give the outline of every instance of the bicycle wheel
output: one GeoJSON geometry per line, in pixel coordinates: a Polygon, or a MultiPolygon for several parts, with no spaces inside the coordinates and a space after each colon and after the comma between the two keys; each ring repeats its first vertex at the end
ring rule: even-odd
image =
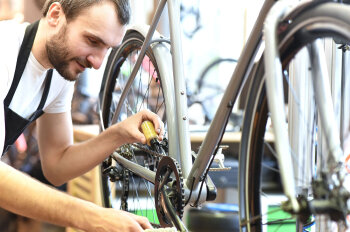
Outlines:
{"type": "MultiPolygon", "coordinates": [[[[241,231],[342,231],[342,223],[335,223],[330,220],[330,212],[325,212],[325,215],[313,215],[305,213],[304,218],[294,216],[282,210],[283,202],[288,199],[283,193],[280,178],[280,172],[276,161],[277,159],[272,140],[271,126],[264,82],[264,67],[262,58],[255,70],[254,78],[250,87],[245,113],[240,151],[239,172],[239,189],[240,221],[241,231]]],[[[333,38],[339,41],[350,41],[349,34],[342,29],[338,25],[350,30],[349,7],[330,3],[325,3],[308,8],[296,18],[281,23],[279,38],[279,45],[284,77],[285,104],[286,120],[288,124],[286,131],[289,137],[293,162],[290,167],[294,169],[296,186],[297,197],[302,197],[309,202],[318,194],[311,186],[322,174],[332,175],[325,170],[328,152],[322,140],[322,129],[319,124],[317,108],[314,102],[312,92],[308,96],[300,97],[299,89],[292,86],[296,73],[291,75],[294,58],[304,52],[303,48],[318,38],[333,38]],[[298,133],[293,129],[298,128],[298,133]]],[[[307,81],[307,75],[297,80],[307,81]]],[[[300,83],[296,85],[300,88],[305,88],[300,83]]],[[[308,64],[305,69],[313,69],[308,64]]],[[[348,126],[343,133],[349,132],[348,126]]]]}
{"type": "MultiPolygon", "coordinates": [[[[159,115],[163,120],[165,124],[165,129],[167,130],[164,93],[162,87],[162,82],[154,54],[151,47],[148,48],[140,68],[134,80],[130,80],[129,77],[135,64],[141,48],[144,37],[139,33],[135,31],[129,31],[125,36],[122,44],[111,52],[104,74],[103,85],[100,93],[102,117],[101,119],[105,128],[109,127],[115,123],[121,121],[143,109],[147,109],[159,115]]],[[[151,183],[133,174],[133,173],[114,161],[108,160],[109,164],[104,163],[102,170],[105,174],[109,172],[109,178],[103,174],[102,181],[102,190],[104,206],[124,210],[139,215],[146,216],[153,224],[159,224],[157,217],[154,200],[154,185],[151,183]]],[[[124,157],[147,168],[155,171],[157,166],[158,159],[146,151],[147,147],[143,151],[141,143],[137,146],[130,144],[125,144],[119,148],[118,153],[124,157]]]]}
{"type": "MultiPolygon", "coordinates": [[[[237,59],[227,58],[217,58],[208,64],[201,73],[196,83],[198,88],[194,92],[194,103],[198,103],[202,105],[203,110],[205,118],[204,119],[204,125],[209,125],[213,119],[216,111],[219,104],[229,81],[229,77],[231,76],[235,67],[237,63],[237,59]]],[[[236,127],[236,131],[239,131],[241,125],[240,124],[239,116],[235,114],[232,114],[229,123],[229,127],[233,129],[236,127]]]]}

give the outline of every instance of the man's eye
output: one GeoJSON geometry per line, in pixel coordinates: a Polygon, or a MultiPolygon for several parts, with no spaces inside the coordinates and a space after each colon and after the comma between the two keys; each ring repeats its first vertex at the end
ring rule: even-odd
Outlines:
{"type": "Polygon", "coordinates": [[[89,43],[93,45],[97,45],[99,43],[95,40],[90,38],[88,38],[89,43]]]}

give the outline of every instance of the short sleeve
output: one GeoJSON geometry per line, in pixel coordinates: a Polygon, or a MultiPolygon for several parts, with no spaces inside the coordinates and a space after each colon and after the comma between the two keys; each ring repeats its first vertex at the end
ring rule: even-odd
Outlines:
{"type": "MultiPolygon", "coordinates": [[[[65,80],[63,85],[61,89],[56,97],[49,105],[45,107],[44,112],[47,113],[59,113],[70,112],[71,108],[71,104],[74,91],[74,82],[66,81],[65,80]]],[[[58,86],[51,86],[51,88],[55,88],[58,86]]]]}

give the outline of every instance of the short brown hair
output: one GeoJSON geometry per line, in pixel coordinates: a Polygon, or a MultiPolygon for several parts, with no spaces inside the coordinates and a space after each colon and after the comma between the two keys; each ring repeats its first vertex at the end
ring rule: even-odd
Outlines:
{"type": "Polygon", "coordinates": [[[60,3],[67,19],[67,21],[72,20],[78,16],[81,11],[94,5],[100,3],[104,1],[109,1],[113,3],[114,3],[117,13],[116,11],[120,24],[124,25],[128,24],[130,20],[130,16],[131,12],[130,7],[129,0],[46,0],[42,10],[43,16],[46,17],[48,11],[52,3],[56,2],[60,3]]]}

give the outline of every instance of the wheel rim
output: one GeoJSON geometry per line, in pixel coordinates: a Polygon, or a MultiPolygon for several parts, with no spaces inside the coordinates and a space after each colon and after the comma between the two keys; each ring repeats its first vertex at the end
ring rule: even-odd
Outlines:
{"type": "MultiPolygon", "coordinates": [[[[267,177],[276,172],[279,177],[278,166],[273,168],[267,164],[266,159],[262,154],[267,153],[272,154],[276,152],[272,149],[270,142],[264,139],[269,137],[265,134],[266,124],[271,122],[268,115],[263,77],[260,75],[255,81],[260,82],[250,92],[256,91],[255,99],[252,98],[246,105],[254,105],[250,110],[245,112],[247,119],[244,124],[243,128],[250,128],[243,131],[242,138],[240,162],[240,201],[241,231],[335,231],[336,227],[340,232],[344,225],[331,222],[327,216],[310,216],[308,221],[302,226],[299,220],[294,219],[290,220],[290,215],[281,215],[276,218],[271,218],[271,213],[276,215],[281,211],[279,208],[283,199],[279,200],[276,208],[270,207],[266,207],[266,197],[273,195],[273,191],[267,192],[263,188],[267,188],[261,177],[267,177]],[[293,226],[291,230],[287,227],[285,221],[290,221],[293,226]],[[266,171],[268,168],[270,175],[266,171]]],[[[327,150],[323,150],[325,146],[321,144],[320,129],[318,125],[317,111],[312,114],[302,117],[303,120],[310,122],[310,118],[314,122],[306,124],[304,130],[310,132],[307,142],[313,145],[308,147],[309,160],[318,162],[309,162],[306,166],[309,170],[306,180],[320,176],[320,171],[327,161],[320,159],[320,154],[327,153],[327,150]]],[[[286,67],[286,65],[300,48],[300,41],[297,41],[295,47],[290,43],[286,42],[281,52],[283,59],[283,66],[286,67]]],[[[295,181],[300,184],[297,192],[304,195],[309,199],[315,194],[311,191],[305,193],[305,187],[304,182],[298,181],[303,178],[303,171],[299,171],[299,176],[295,181]]],[[[295,88],[290,87],[289,73],[287,72],[285,76],[285,90],[288,89],[289,97],[294,95],[295,88]]],[[[314,35],[310,32],[310,37],[301,43],[308,43],[322,34],[314,35]]],[[[262,61],[256,72],[264,73],[262,61]]],[[[298,104],[306,99],[295,97],[294,101],[298,104]]],[[[334,32],[334,34],[340,35],[343,33],[338,33],[334,32]]],[[[292,149],[292,153],[299,153],[292,149]]],[[[329,30],[325,35],[330,35],[329,30]]],[[[288,115],[285,120],[290,120],[288,115]]],[[[292,102],[289,98],[287,101],[292,102]]],[[[277,184],[279,182],[277,176],[277,184]]]]}
{"type": "MultiPolygon", "coordinates": [[[[247,214],[250,215],[250,220],[248,227],[252,231],[304,231],[308,228],[315,232],[320,228],[313,222],[328,224],[328,218],[317,216],[315,219],[312,215],[306,225],[302,226],[299,220],[295,219],[291,214],[286,213],[281,209],[283,201],[288,200],[283,194],[280,180],[276,154],[277,154],[270,139],[271,135],[270,119],[268,115],[268,109],[265,92],[263,85],[260,85],[262,95],[258,102],[256,112],[254,119],[255,126],[251,132],[250,136],[252,140],[248,146],[249,159],[247,170],[251,170],[249,176],[245,181],[246,199],[250,199],[246,202],[247,214]],[[273,181],[266,178],[273,176],[273,181]]],[[[311,132],[309,136],[304,136],[305,141],[298,146],[292,145],[291,149],[293,162],[291,166],[298,176],[294,177],[297,185],[297,192],[301,195],[308,196],[311,200],[313,197],[313,193],[311,189],[311,178],[316,178],[321,174],[318,172],[325,164],[325,160],[315,155],[325,152],[324,146],[320,140],[320,135],[316,111],[307,116],[304,114],[301,118],[306,122],[303,125],[304,130],[300,131],[297,136],[303,136],[303,133],[311,132]],[[301,154],[298,150],[302,145],[304,154],[309,154],[309,157],[300,157],[296,154],[301,154]],[[311,121],[309,120],[311,115],[311,121]]],[[[289,98],[294,90],[288,84],[289,88],[289,98]]],[[[290,114],[285,118],[290,124],[290,114]]],[[[291,126],[288,127],[289,134],[291,134],[291,126]]],[[[300,102],[300,99],[294,99],[294,102],[300,102]]],[[[288,99],[289,105],[292,99],[288,99]]],[[[292,111],[289,107],[287,111],[292,111]]],[[[298,107],[297,111],[301,111],[298,107]]]]}
{"type": "MultiPolygon", "coordinates": [[[[110,74],[115,77],[109,82],[110,94],[104,94],[110,98],[103,100],[109,104],[103,109],[104,124],[110,126],[117,122],[121,121],[142,110],[147,109],[158,114],[162,118],[166,126],[165,117],[165,105],[157,66],[152,53],[148,50],[143,60],[141,67],[134,80],[130,81],[129,77],[139,54],[142,40],[131,39],[126,41],[115,55],[115,64],[113,65],[118,67],[110,69],[110,74]],[[123,92],[126,93],[122,99],[121,97],[123,92]],[[126,86],[130,82],[130,87],[126,86]]],[[[116,167],[120,173],[125,173],[119,181],[113,182],[107,181],[108,190],[109,194],[108,199],[112,208],[122,209],[148,218],[151,223],[155,224],[159,224],[156,213],[154,201],[154,185],[126,170],[118,164],[114,163],[111,165],[116,167]]],[[[128,149],[130,159],[139,164],[155,171],[158,159],[147,153],[131,145],[124,145],[121,149],[128,149]]]]}

